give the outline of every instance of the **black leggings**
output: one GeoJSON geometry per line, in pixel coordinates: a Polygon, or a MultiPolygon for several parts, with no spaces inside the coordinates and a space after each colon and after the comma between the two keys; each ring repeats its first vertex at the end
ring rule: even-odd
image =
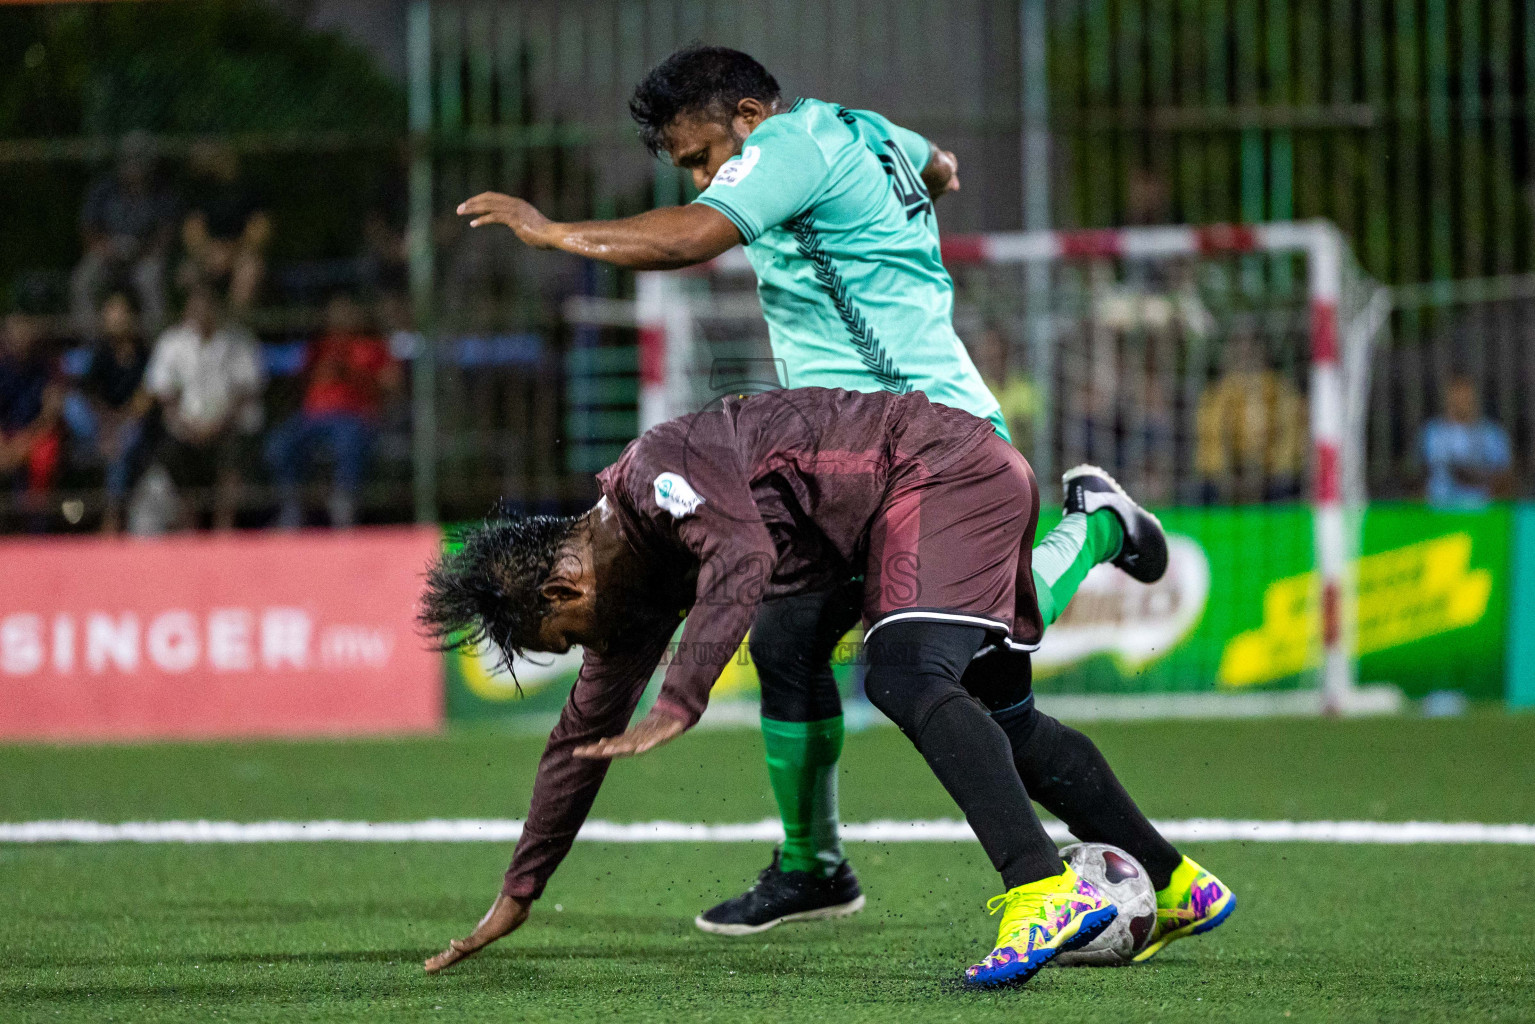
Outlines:
{"type": "Polygon", "coordinates": [[[830,590],[763,601],[751,630],[749,650],[760,679],[762,713],[765,718],[785,722],[814,722],[836,717],[842,713],[841,698],[829,662],[838,642],[860,619],[862,600],[862,580],[853,580],[830,590]]]}
{"type": "Polygon", "coordinates": [[[1063,865],[1055,844],[1042,827],[1014,763],[1009,737],[980,701],[962,686],[962,677],[987,638],[981,627],[921,621],[901,621],[882,625],[866,642],[867,672],[864,683],[868,698],[910,738],[963,813],[1008,889],[1060,873],[1063,865]]]}
{"type": "Polygon", "coordinates": [[[1182,856],[1160,835],[1130,797],[1095,744],[1086,735],[1035,709],[1030,683],[1031,663],[1028,653],[996,650],[972,661],[962,681],[990,710],[993,718],[1009,736],[1016,769],[1031,798],[1065,823],[1073,835],[1084,842],[1105,842],[1126,850],[1145,866],[1155,889],[1166,887],[1182,856]]]}
{"type": "Polygon", "coordinates": [[[1136,806],[1090,738],[1035,710],[1031,689],[1031,665],[1026,652],[994,651],[975,657],[987,637],[979,627],[910,621],[891,623],[878,629],[865,650],[870,664],[865,686],[870,700],[911,738],[966,816],[1008,888],[1059,873],[1062,863],[1030,804],[1030,796],[1063,821],[1078,839],[1119,845],[1143,863],[1155,888],[1165,887],[1182,857],[1155,829],[1136,806]]]}

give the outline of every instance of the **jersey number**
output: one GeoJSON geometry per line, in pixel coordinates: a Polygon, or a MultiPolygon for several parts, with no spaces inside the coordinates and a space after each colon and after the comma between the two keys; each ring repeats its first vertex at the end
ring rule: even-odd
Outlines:
{"type": "Polygon", "coordinates": [[[902,149],[893,140],[884,140],[883,144],[889,152],[878,154],[878,159],[890,178],[895,195],[903,205],[909,221],[933,210],[933,205],[928,190],[902,149]]]}

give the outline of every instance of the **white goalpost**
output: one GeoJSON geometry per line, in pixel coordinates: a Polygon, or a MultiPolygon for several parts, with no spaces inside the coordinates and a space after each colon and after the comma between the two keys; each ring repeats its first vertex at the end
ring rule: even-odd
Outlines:
{"type": "MultiPolygon", "coordinates": [[[[1356,685],[1354,572],[1364,503],[1364,430],[1370,349],[1389,321],[1390,294],[1361,273],[1338,229],[1326,221],[1235,226],[1147,227],[1069,232],[1012,232],[944,237],[943,258],[956,284],[955,325],[1015,425],[1014,438],[1030,457],[1044,486],[1075,461],[1111,461],[1154,506],[1284,503],[1309,505],[1315,590],[1308,601],[1317,649],[1312,656],[1322,710],[1332,713],[1383,709],[1381,695],[1362,693],[1356,685]]],[[[635,302],[572,300],[566,315],[575,322],[637,328],[639,428],[703,407],[724,394],[794,384],[772,360],[748,262],[739,248],[703,267],[637,275],[635,302]]]]}

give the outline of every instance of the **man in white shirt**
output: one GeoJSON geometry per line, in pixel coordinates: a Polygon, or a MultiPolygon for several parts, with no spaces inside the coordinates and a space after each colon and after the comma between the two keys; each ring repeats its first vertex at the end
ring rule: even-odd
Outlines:
{"type": "MultiPolygon", "coordinates": [[[[156,455],[179,488],[213,489],[213,528],[231,529],[238,504],[242,453],[262,424],[261,397],[265,382],[259,347],[250,331],[221,319],[217,297],[211,289],[199,286],[189,294],[181,323],[166,330],[156,342],[145,375],[145,388],[160,403],[165,433],[156,455]]],[[[200,503],[185,502],[189,515],[200,503]]]]}

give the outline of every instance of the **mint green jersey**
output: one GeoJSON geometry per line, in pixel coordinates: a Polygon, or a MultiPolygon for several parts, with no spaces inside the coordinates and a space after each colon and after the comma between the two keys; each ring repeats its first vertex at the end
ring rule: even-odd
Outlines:
{"type": "Polygon", "coordinates": [[[786,387],[812,386],[860,391],[923,392],[932,400],[992,421],[1000,435],[1007,437],[1005,419],[952,326],[953,282],[942,264],[934,206],[920,175],[932,151],[927,140],[873,112],[849,110],[817,100],[801,98],[789,111],[767,118],[747,137],[741,154],[724,163],[698,200],[727,216],[739,230],[755,273],[773,353],[786,387]]]}

